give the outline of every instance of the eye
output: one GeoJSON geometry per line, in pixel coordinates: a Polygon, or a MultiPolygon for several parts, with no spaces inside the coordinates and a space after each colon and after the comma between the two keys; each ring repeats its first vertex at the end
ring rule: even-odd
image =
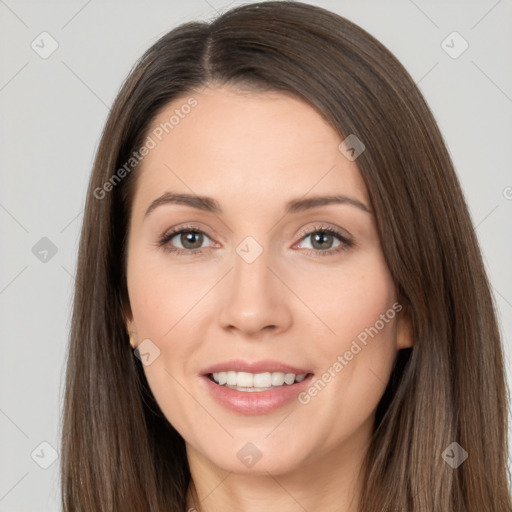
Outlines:
{"type": "Polygon", "coordinates": [[[204,241],[209,238],[202,230],[195,226],[187,226],[178,228],[166,234],[159,240],[158,245],[165,247],[165,251],[174,252],[181,255],[189,255],[202,252],[204,241]]]}
{"type": "Polygon", "coordinates": [[[346,250],[355,245],[353,241],[341,232],[333,228],[326,226],[316,226],[312,229],[301,233],[301,240],[311,239],[310,248],[306,247],[309,252],[316,256],[324,256],[336,254],[342,251],[346,250]],[[338,241],[337,245],[334,245],[337,239],[338,241]]]}
{"type": "MultiPolygon", "coordinates": [[[[333,255],[353,247],[355,244],[348,236],[337,230],[331,227],[321,225],[300,233],[301,241],[298,245],[300,249],[304,249],[314,256],[324,256],[333,255]],[[311,239],[310,247],[302,247],[302,240],[311,239]]],[[[166,251],[181,255],[189,256],[202,253],[206,247],[203,246],[204,242],[211,239],[197,226],[181,226],[162,236],[157,246],[164,247],[166,251]]]]}

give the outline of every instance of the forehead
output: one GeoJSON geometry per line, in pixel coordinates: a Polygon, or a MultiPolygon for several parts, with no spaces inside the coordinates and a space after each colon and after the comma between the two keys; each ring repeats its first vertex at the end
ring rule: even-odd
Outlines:
{"type": "Polygon", "coordinates": [[[137,171],[141,173],[137,182],[136,200],[146,202],[156,195],[168,190],[209,195],[246,205],[250,202],[272,201],[281,203],[290,198],[303,196],[309,193],[351,193],[369,204],[366,188],[355,162],[348,160],[338,149],[343,139],[313,107],[291,94],[278,92],[248,92],[226,87],[216,87],[179,97],[164,107],[153,121],[147,132],[154,144],[137,171]]]}

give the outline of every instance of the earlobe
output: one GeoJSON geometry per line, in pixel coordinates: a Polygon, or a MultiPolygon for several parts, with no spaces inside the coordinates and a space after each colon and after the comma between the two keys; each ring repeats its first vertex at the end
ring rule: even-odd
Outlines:
{"type": "Polygon", "coordinates": [[[126,304],[124,311],[124,321],[129,338],[131,347],[135,349],[135,343],[137,330],[136,325],[134,321],[130,305],[126,304]]]}
{"type": "Polygon", "coordinates": [[[135,330],[135,326],[133,320],[133,316],[130,303],[128,301],[124,304],[123,309],[123,314],[124,322],[126,326],[128,331],[133,331],[135,330]]]}
{"type": "Polygon", "coordinates": [[[135,323],[132,321],[127,321],[126,324],[127,333],[129,338],[129,342],[132,348],[136,348],[137,331],[136,328],[135,323]]]}
{"type": "Polygon", "coordinates": [[[414,345],[411,319],[406,304],[403,308],[397,315],[396,342],[396,346],[397,350],[407,348],[412,348],[414,345]]]}

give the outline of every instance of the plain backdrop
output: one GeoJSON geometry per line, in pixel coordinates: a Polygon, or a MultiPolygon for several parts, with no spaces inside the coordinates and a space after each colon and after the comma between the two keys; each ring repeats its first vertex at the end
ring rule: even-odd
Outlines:
{"type": "MultiPolygon", "coordinates": [[[[79,231],[92,162],[110,106],[122,82],[139,56],[164,33],[187,20],[208,20],[237,3],[218,0],[160,1],[82,0],[65,2],[0,0],[0,143],[0,226],[1,240],[0,291],[0,512],[59,511],[59,431],[66,352],[79,231]]],[[[374,35],[400,59],[421,89],[433,111],[451,153],[467,199],[493,287],[505,345],[507,372],[510,368],[512,323],[512,143],[512,0],[450,1],[431,0],[369,1],[327,0],[308,2],[338,12],[374,35]]]]}

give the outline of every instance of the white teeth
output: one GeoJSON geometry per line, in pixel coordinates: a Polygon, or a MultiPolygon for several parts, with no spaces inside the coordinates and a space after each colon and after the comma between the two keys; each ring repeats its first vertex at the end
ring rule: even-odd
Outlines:
{"type": "Polygon", "coordinates": [[[282,386],[284,383],[285,378],[285,374],[280,372],[273,372],[271,378],[271,384],[274,386],[282,386]]]}
{"type": "Polygon", "coordinates": [[[272,377],[271,373],[268,372],[264,373],[255,374],[253,378],[253,387],[259,388],[263,388],[270,387],[272,383],[272,377]]]}
{"type": "Polygon", "coordinates": [[[295,380],[295,375],[291,373],[287,373],[284,378],[284,382],[289,385],[293,384],[295,380]]]}
{"type": "Polygon", "coordinates": [[[220,385],[225,385],[229,387],[241,388],[245,391],[267,390],[276,387],[283,386],[284,384],[291,385],[297,382],[303,381],[307,374],[302,374],[296,375],[292,373],[274,372],[267,372],[255,374],[245,372],[225,371],[212,374],[215,382],[220,385]]]}
{"type": "Polygon", "coordinates": [[[239,387],[253,387],[253,374],[245,372],[238,372],[237,375],[237,381],[236,386],[239,387]]]}

